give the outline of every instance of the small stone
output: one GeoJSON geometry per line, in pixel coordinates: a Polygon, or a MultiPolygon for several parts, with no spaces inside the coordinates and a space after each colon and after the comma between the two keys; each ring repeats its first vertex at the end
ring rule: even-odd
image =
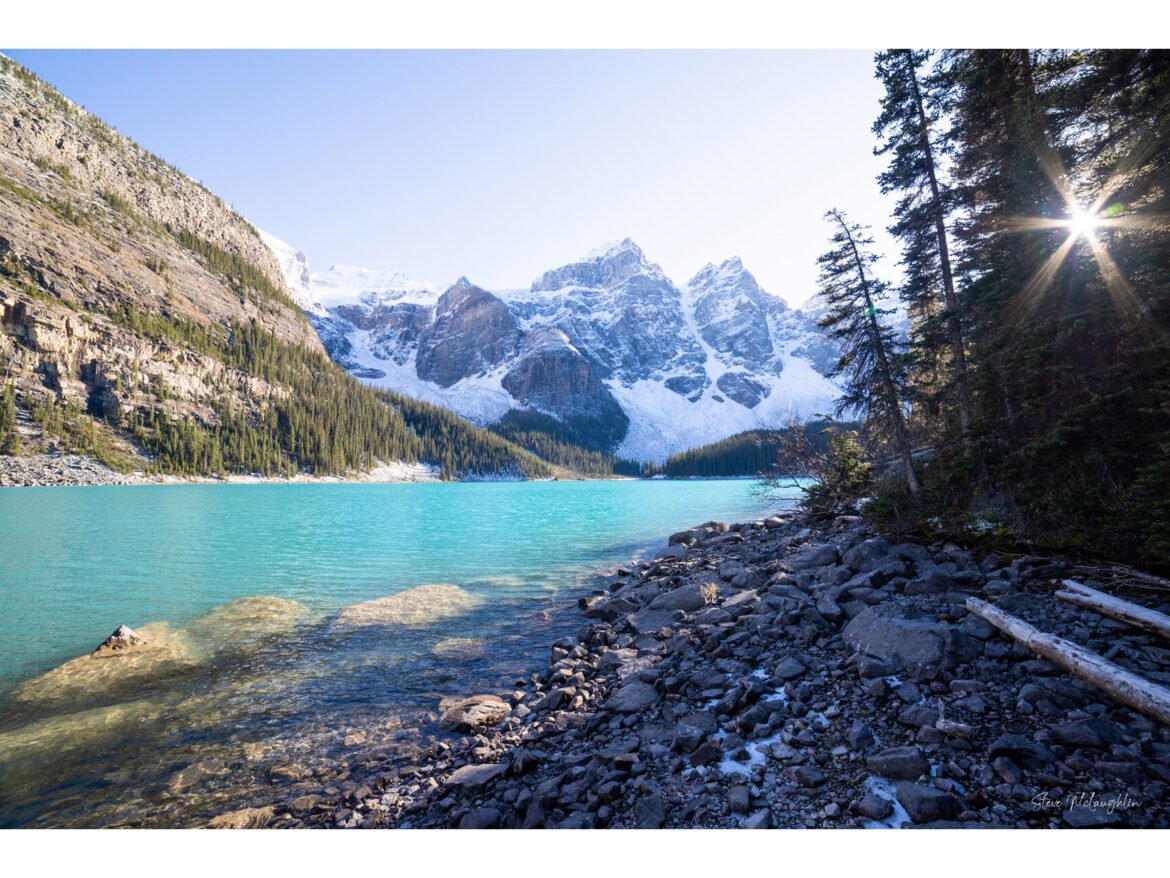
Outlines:
{"type": "Polygon", "coordinates": [[[875,738],[872,729],[867,725],[859,721],[854,721],[850,728],[847,736],[850,747],[855,751],[863,753],[867,751],[875,745],[875,738]]]}
{"type": "Polygon", "coordinates": [[[449,786],[464,787],[470,789],[481,787],[505,772],[509,766],[505,764],[473,764],[463,766],[455,771],[446,779],[445,784],[449,786]]]}
{"type": "Polygon", "coordinates": [[[1062,813],[1062,820],[1071,827],[1079,829],[1100,828],[1118,825],[1122,822],[1120,814],[1115,810],[1111,810],[1105,807],[1095,807],[1075,806],[1062,813]]]}
{"type": "Polygon", "coordinates": [[[857,811],[863,816],[873,820],[883,820],[892,815],[894,809],[892,802],[871,792],[865,795],[857,805],[857,811]]]}
{"type": "Polygon", "coordinates": [[[803,787],[815,787],[823,785],[826,781],[826,777],[820,769],[813,765],[804,764],[796,767],[793,771],[793,775],[796,781],[803,787]]]}
{"type": "Polygon", "coordinates": [[[770,829],[773,825],[773,815],[770,809],[763,809],[745,818],[741,825],[746,829],[770,829]]]}
{"type": "Polygon", "coordinates": [[[728,802],[729,806],[733,812],[747,814],[750,804],[750,793],[747,785],[734,785],[728,791],[728,802]]]}
{"type": "Polygon", "coordinates": [[[939,718],[938,711],[924,704],[911,704],[899,711],[898,722],[918,729],[925,726],[934,726],[939,718]]]}

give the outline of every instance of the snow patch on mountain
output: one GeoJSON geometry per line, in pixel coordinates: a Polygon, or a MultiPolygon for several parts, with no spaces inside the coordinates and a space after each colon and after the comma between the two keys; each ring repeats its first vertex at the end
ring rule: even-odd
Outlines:
{"type": "Polygon", "coordinates": [[[489,425],[514,408],[534,408],[565,420],[591,413],[617,425],[617,455],[634,459],[660,461],[671,454],[753,428],[778,428],[831,412],[841,390],[827,377],[837,354],[812,317],[762,289],[738,257],[704,267],[686,285],[677,286],[628,238],[600,247],[576,261],[544,273],[528,289],[487,292],[462,279],[446,291],[396,272],[336,265],[325,272],[309,272],[304,256],[272,236],[265,236],[332,357],[365,382],[447,407],[479,425],[489,425]]]}

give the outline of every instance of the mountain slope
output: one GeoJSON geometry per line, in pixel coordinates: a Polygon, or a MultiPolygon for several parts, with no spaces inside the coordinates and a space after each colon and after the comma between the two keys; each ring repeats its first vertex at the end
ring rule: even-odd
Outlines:
{"type": "MultiPolygon", "coordinates": [[[[444,293],[392,273],[364,272],[364,277],[384,285],[364,290],[358,269],[339,269],[311,276],[313,301],[319,301],[318,288],[334,293],[324,315],[309,313],[331,357],[364,381],[447,406],[479,424],[493,424],[514,410],[553,415],[579,444],[631,459],[661,461],[671,454],[746,430],[778,427],[830,411],[839,391],[826,377],[837,355],[810,317],[763,290],[738,258],[703,268],[687,285],[678,288],[630,239],[604,246],[575,262],[544,273],[529,289],[490,293],[463,280],[444,293]],[[456,314],[442,303],[452,297],[475,302],[456,314]],[[337,299],[339,272],[351,283],[345,303],[337,299]]],[[[275,252],[293,249],[278,241],[275,252]]]]}
{"type": "Polygon", "coordinates": [[[296,259],[278,259],[256,230],[219,198],[72,103],[11,60],[0,56],[0,356],[20,417],[35,443],[24,452],[64,447],[89,453],[126,467],[175,472],[337,473],[394,460],[440,463],[448,477],[472,474],[549,475],[551,468],[521,449],[433,407],[364,387],[332,363],[301,308],[313,309],[303,271],[289,289],[284,276],[296,272],[296,259]]]}

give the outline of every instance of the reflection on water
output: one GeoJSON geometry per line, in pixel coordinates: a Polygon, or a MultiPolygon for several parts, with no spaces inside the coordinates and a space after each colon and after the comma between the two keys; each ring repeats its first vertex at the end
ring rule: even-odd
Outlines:
{"type": "Polygon", "coordinates": [[[302,795],[333,795],[410,756],[438,730],[436,712],[443,697],[512,690],[515,681],[544,666],[549,642],[580,627],[573,597],[597,585],[597,571],[659,544],[669,532],[715,517],[734,520],[760,516],[747,483],[637,483],[502,485],[306,486],[52,489],[0,492],[0,522],[14,547],[0,566],[0,636],[7,646],[0,658],[0,826],[199,826],[223,811],[283,803],[302,795]],[[147,639],[144,645],[112,656],[83,656],[123,622],[147,639]]]}

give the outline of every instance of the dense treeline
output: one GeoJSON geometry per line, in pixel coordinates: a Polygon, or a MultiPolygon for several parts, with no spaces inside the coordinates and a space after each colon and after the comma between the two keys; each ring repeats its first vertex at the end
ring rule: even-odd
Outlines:
{"type": "Polygon", "coordinates": [[[805,475],[804,461],[796,446],[806,444],[817,453],[825,453],[828,448],[828,429],[837,425],[823,421],[812,421],[805,425],[796,425],[779,430],[754,430],[742,432],[713,443],[672,455],[661,465],[645,465],[640,473],[647,476],[662,474],[672,478],[795,475],[805,475]]]}
{"type": "Polygon", "coordinates": [[[368,388],[310,349],[281,342],[254,324],[233,323],[225,339],[216,339],[210,348],[225,364],[290,390],[252,417],[223,404],[217,405],[218,425],[205,430],[187,420],[176,424],[154,411],[128,425],[138,440],[170,471],[187,472],[339,473],[368,468],[378,461],[423,461],[440,466],[444,479],[494,474],[547,478],[553,473],[547,465],[484,430],[476,429],[446,410],[394,394],[368,388]]]}
{"type": "MultiPolygon", "coordinates": [[[[1014,536],[1161,562],[1170,548],[1170,182],[1170,53],[1153,50],[969,50],[938,53],[892,49],[875,59],[886,97],[874,129],[889,163],[878,184],[900,197],[891,231],[902,244],[903,283],[899,293],[913,324],[908,346],[890,351],[906,369],[899,410],[907,414],[920,489],[913,498],[906,482],[886,481],[877,510],[900,516],[989,523],[1014,536]]],[[[863,434],[876,462],[896,456],[895,425],[869,398],[860,405],[866,416],[863,434]]]]}
{"type": "Polygon", "coordinates": [[[511,409],[489,429],[546,461],[583,475],[595,477],[609,477],[615,475],[641,475],[638,464],[618,459],[607,453],[582,446],[574,429],[551,416],[539,412],[511,409]]]}
{"type": "MultiPolygon", "coordinates": [[[[233,322],[226,327],[144,312],[126,303],[109,316],[145,338],[182,345],[218,359],[226,365],[278,387],[272,400],[243,409],[226,395],[212,403],[216,415],[212,423],[170,417],[159,405],[123,413],[114,425],[123,429],[152,457],[151,471],[190,475],[214,473],[262,473],[267,475],[334,474],[370,468],[378,461],[422,461],[440,466],[443,478],[500,475],[537,478],[552,477],[550,466],[490,432],[472,427],[452,413],[428,404],[366,387],[327,360],[320,352],[284,342],[254,323],[233,322]]],[[[73,416],[42,421],[47,433],[64,437],[102,434],[72,429],[73,416]]],[[[165,401],[165,389],[159,387],[155,395],[165,401]]],[[[73,441],[78,450],[92,450],[73,441]]]]}

